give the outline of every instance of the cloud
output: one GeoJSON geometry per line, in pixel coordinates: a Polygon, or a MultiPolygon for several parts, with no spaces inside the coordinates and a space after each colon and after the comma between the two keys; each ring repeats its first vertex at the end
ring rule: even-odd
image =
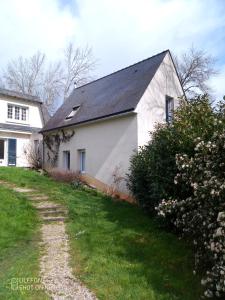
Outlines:
{"type": "MultiPolygon", "coordinates": [[[[216,33],[223,28],[225,33],[225,19],[224,8],[216,4],[217,1],[199,1],[173,0],[169,1],[143,0],[136,1],[128,0],[97,0],[93,1],[89,0],[77,0],[77,5],[79,9],[78,30],[76,33],[80,40],[89,42],[93,46],[96,53],[100,57],[102,65],[101,72],[113,68],[117,69],[119,66],[128,64],[143,59],[168,48],[177,53],[188,48],[193,44],[201,48],[206,49],[217,56],[219,51],[213,40],[221,41],[225,34],[220,36],[216,33]]],[[[225,50],[225,43],[222,48],[225,50]]]]}
{"type": "Polygon", "coordinates": [[[76,27],[76,20],[70,12],[68,8],[60,8],[56,0],[19,0],[8,0],[6,1],[1,1],[0,8],[0,37],[1,41],[0,54],[0,65],[4,66],[7,61],[20,55],[28,56],[32,54],[38,50],[43,51],[54,60],[58,55],[59,51],[65,44],[69,40],[73,37],[76,27]]]}
{"type": "MultiPolygon", "coordinates": [[[[0,66],[4,66],[9,59],[20,55],[31,55],[38,49],[44,51],[50,58],[54,59],[58,57],[61,51],[69,40],[74,41],[78,46],[88,44],[93,47],[94,54],[99,60],[99,65],[95,75],[101,76],[141,60],[169,48],[178,55],[193,44],[198,47],[217,57],[219,67],[225,64],[225,1],[212,0],[197,1],[193,0],[84,0],[9,0],[0,2],[0,36],[1,40],[0,55],[0,66]]],[[[222,75],[216,78],[213,83],[218,89],[221,85],[222,75]]]]}
{"type": "MultiPolygon", "coordinates": [[[[93,47],[96,56],[100,59],[99,74],[106,74],[143,59],[169,48],[173,52],[178,55],[189,48],[193,45],[215,56],[218,61],[218,67],[220,70],[221,65],[225,60],[225,4],[223,1],[167,0],[140,0],[136,1],[132,0],[97,0],[93,1],[89,0],[77,0],[76,3],[79,10],[77,21],[78,26],[76,34],[79,41],[83,42],[88,41],[93,47]]],[[[213,79],[213,85],[217,91],[221,88],[224,74],[222,70],[220,75],[213,79]]]]}
{"type": "Polygon", "coordinates": [[[218,75],[214,77],[210,80],[210,84],[214,92],[215,99],[218,101],[222,100],[225,95],[225,63],[224,65],[220,67],[220,71],[218,75]]]}

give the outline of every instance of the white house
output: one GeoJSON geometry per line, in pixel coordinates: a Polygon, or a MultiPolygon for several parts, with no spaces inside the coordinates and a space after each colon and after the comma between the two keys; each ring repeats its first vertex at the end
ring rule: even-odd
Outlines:
{"type": "Polygon", "coordinates": [[[57,111],[45,126],[42,131],[45,140],[44,155],[45,167],[53,165],[61,169],[67,169],[78,171],[95,180],[108,186],[116,185],[116,188],[123,192],[127,192],[126,184],[124,179],[129,169],[130,159],[133,153],[141,146],[145,145],[150,140],[149,131],[153,131],[155,123],[170,121],[175,107],[179,105],[179,97],[184,95],[170,52],[168,50],[154,56],[75,89],[70,96],[57,111]]]}
{"type": "Polygon", "coordinates": [[[47,121],[48,121],[49,117],[47,110],[39,98],[33,96],[4,89],[0,89],[0,166],[9,166],[30,167],[24,152],[25,151],[29,143],[34,143],[34,147],[38,147],[40,140],[42,140],[42,136],[39,132],[47,121]]]}

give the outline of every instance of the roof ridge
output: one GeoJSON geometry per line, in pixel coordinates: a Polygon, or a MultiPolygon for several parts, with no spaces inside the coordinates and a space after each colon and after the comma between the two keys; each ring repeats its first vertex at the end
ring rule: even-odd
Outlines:
{"type": "Polygon", "coordinates": [[[10,93],[14,93],[21,97],[22,99],[22,96],[28,97],[41,100],[40,97],[39,97],[35,95],[30,94],[21,92],[15,90],[4,88],[1,87],[0,90],[0,94],[2,91],[2,93],[6,92],[10,93]]]}
{"type": "Polygon", "coordinates": [[[77,90],[90,84],[100,80],[104,78],[108,77],[122,71],[138,64],[153,58],[157,56],[164,54],[162,53],[170,52],[170,50],[168,49],[166,50],[165,50],[152,56],[135,63],[123,68],[106,75],[103,76],[80,86],[74,89],[75,90],[77,90]]]}
{"type": "Polygon", "coordinates": [[[158,69],[163,62],[166,56],[170,53],[169,50],[166,50],[147,58],[119,70],[76,88],[75,87],[71,94],[44,127],[41,132],[52,130],[61,127],[73,126],[95,120],[96,121],[116,114],[120,114],[125,111],[130,111],[135,109],[141,98],[144,92],[155,75],[158,69]],[[69,122],[65,122],[65,117],[71,112],[72,107],[83,104],[78,113],[69,122]],[[87,91],[86,95],[81,92],[87,91]]]}

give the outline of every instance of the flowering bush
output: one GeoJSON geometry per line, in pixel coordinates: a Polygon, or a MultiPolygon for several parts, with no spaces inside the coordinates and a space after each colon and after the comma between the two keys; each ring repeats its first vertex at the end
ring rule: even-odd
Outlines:
{"type": "Polygon", "coordinates": [[[175,228],[177,233],[181,233],[192,241],[194,245],[196,270],[201,270],[205,275],[201,282],[205,287],[205,297],[220,297],[225,299],[225,107],[224,102],[217,106],[212,106],[207,96],[200,96],[190,102],[182,103],[179,109],[175,112],[173,124],[158,125],[151,135],[151,139],[147,145],[141,148],[139,152],[134,155],[131,160],[130,174],[128,176],[128,186],[142,207],[151,213],[157,212],[169,226],[175,228]]]}
{"type": "MultiPolygon", "coordinates": [[[[184,235],[192,239],[195,251],[195,258],[196,268],[199,268],[206,273],[201,283],[205,286],[205,297],[211,298],[215,296],[224,299],[225,295],[225,131],[222,132],[216,131],[210,141],[206,142],[198,137],[195,141],[194,155],[191,157],[185,154],[176,155],[176,160],[178,171],[179,171],[174,181],[175,185],[183,184],[187,185],[192,191],[191,195],[182,199],[177,199],[163,200],[157,208],[158,214],[169,219],[184,235]]],[[[220,125],[224,122],[219,118],[215,118],[214,122],[220,125]]]]}

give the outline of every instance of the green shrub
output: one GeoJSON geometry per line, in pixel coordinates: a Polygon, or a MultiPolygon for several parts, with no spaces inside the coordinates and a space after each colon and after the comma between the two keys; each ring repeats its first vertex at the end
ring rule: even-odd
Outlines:
{"type": "Polygon", "coordinates": [[[194,156],[195,140],[199,138],[204,141],[209,141],[215,131],[220,131],[224,128],[223,109],[222,105],[220,111],[213,108],[207,96],[205,95],[196,98],[189,102],[182,102],[180,106],[174,114],[174,120],[172,125],[165,124],[156,126],[155,131],[151,133],[150,141],[147,145],[141,148],[139,152],[134,155],[131,159],[131,165],[128,177],[128,186],[131,191],[141,206],[150,213],[155,214],[155,208],[162,199],[167,199],[171,198],[182,199],[191,195],[192,191],[189,186],[183,183],[176,185],[174,183],[174,178],[178,171],[176,164],[176,154],[186,154],[189,156],[194,156]],[[221,123],[215,120],[222,119],[221,123]]]}

